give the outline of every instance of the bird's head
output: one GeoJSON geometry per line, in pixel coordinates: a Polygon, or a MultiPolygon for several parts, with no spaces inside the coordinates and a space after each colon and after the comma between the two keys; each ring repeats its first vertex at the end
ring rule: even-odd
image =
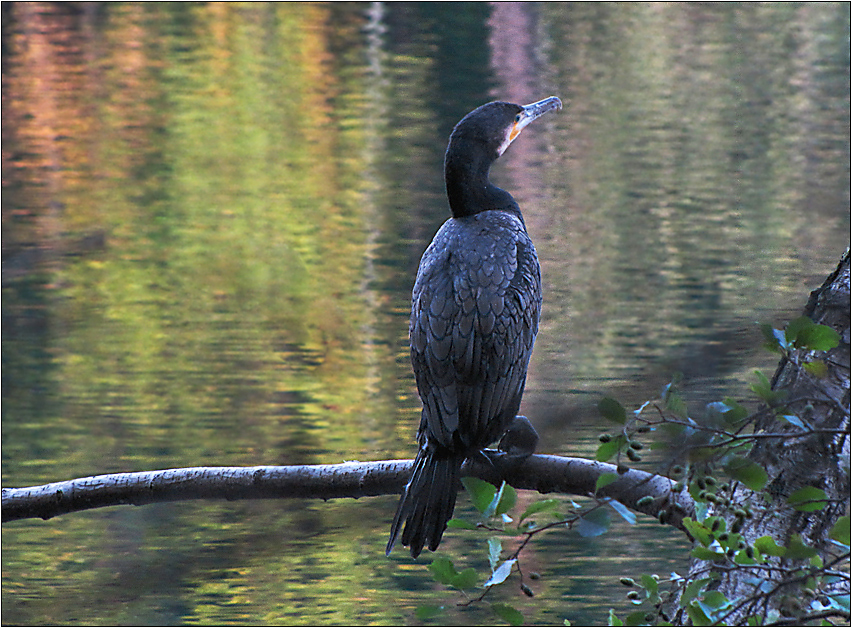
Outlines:
{"type": "Polygon", "coordinates": [[[540,101],[524,106],[508,102],[496,101],[482,105],[465,116],[456,126],[451,134],[450,143],[480,143],[486,146],[487,154],[495,159],[503,154],[510,144],[528,124],[548,111],[563,108],[559,98],[552,96],[540,101]]]}

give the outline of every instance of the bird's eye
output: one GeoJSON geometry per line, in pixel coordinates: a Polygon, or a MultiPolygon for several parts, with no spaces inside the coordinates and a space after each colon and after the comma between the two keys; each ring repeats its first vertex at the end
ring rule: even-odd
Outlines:
{"type": "Polygon", "coordinates": [[[516,122],[520,122],[521,120],[521,113],[520,113],[516,115],[515,120],[516,122]]]}

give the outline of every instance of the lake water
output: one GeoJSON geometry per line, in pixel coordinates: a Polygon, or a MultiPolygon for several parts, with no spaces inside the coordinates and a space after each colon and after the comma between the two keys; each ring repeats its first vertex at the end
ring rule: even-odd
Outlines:
{"type": "MultiPolygon", "coordinates": [[[[412,457],[419,407],[408,357],[407,326],[410,291],[420,255],[448,213],[442,178],[443,153],[452,126],[470,109],[495,98],[525,103],[557,94],[565,108],[533,123],[497,163],[492,179],[516,196],[539,254],[543,276],[543,314],[522,408],[541,432],[540,452],[590,457],[604,428],[594,408],[603,394],[633,407],[654,396],[678,372],[691,410],[728,395],[754,406],[748,388],[756,368],[771,374],[776,359],[760,349],[759,321],[782,325],[798,313],[850,243],[850,4],[372,3],[3,3],[3,110],[2,485],[25,486],[101,473],[189,466],[318,463],[412,457]]],[[[416,607],[448,604],[436,624],[493,624],[488,605],[455,608],[463,597],[435,585],[426,567],[430,552],[414,562],[399,548],[388,560],[383,553],[396,497],[355,500],[204,502],[112,508],[2,526],[2,621],[6,624],[417,624],[416,607]]],[[[619,577],[684,570],[688,546],[685,538],[644,517],[591,540],[566,531],[549,533],[525,550],[525,568],[541,572],[532,600],[508,586],[497,600],[518,606],[529,624],[607,624],[607,610],[629,611],[619,577]]],[[[450,530],[439,553],[486,572],[483,537],[450,530]]],[[[464,495],[457,512],[472,513],[464,495]]]]}

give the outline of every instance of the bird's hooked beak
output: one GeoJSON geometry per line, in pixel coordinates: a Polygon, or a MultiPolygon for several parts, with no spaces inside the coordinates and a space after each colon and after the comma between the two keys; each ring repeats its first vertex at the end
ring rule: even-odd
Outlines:
{"type": "Polygon", "coordinates": [[[542,115],[547,112],[556,109],[562,109],[562,104],[560,99],[556,96],[552,96],[539,101],[523,106],[521,111],[517,116],[510,131],[508,144],[516,138],[523,128],[542,115]]]}

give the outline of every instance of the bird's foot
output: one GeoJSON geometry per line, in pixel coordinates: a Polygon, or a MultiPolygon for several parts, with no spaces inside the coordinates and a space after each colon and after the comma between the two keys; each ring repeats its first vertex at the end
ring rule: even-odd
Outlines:
{"type": "Polygon", "coordinates": [[[499,450],[505,453],[511,459],[520,461],[526,459],[534,453],[538,444],[539,436],[528,418],[524,416],[516,416],[499,443],[499,450]]]}
{"type": "Polygon", "coordinates": [[[531,422],[524,416],[516,416],[510,426],[501,439],[497,450],[485,449],[477,454],[488,461],[495,469],[499,470],[507,466],[514,467],[519,465],[535,452],[539,437],[531,422]]]}

